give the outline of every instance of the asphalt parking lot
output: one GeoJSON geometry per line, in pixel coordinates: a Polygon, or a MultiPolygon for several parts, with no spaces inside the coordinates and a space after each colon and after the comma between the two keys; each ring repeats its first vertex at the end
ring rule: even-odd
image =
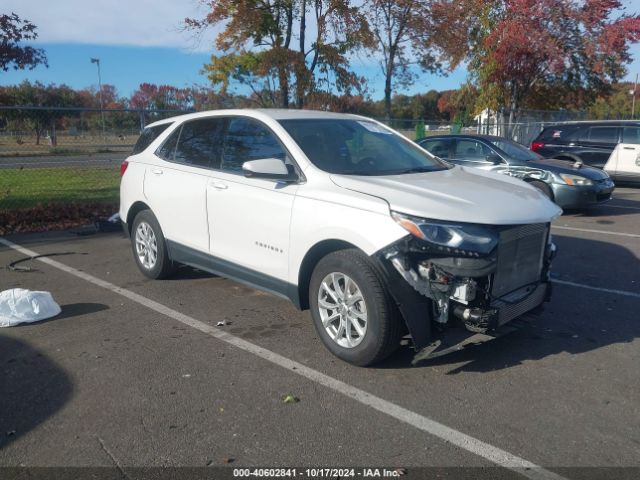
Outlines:
{"type": "MultiPolygon", "coordinates": [[[[300,312],[283,300],[186,267],[174,279],[150,282],[137,271],[127,240],[119,233],[79,236],[68,232],[8,237],[9,241],[40,254],[69,253],[31,264],[33,272],[0,271],[0,290],[16,287],[50,291],[62,307],[62,315],[45,322],[0,330],[0,466],[107,466],[126,474],[126,467],[285,466],[382,466],[407,468],[439,466],[438,477],[449,478],[490,472],[491,478],[638,478],[640,468],[640,189],[618,188],[611,203],[582,212],[569,212],[554,223],[553,235],[560,251],[554,265],[554,298],[539,317],[528,319],[524,328],[508,336],[412,367],[409,346],[376,368],[357,368],[337,360],[326,351],[315,334],[308,312],[300,312]],[[543,467],[517,472],[508,469],[528,464],[543,467]],[[289,393],[300,400],[296,403],[282,402],[289,393]],[[446,467],[480,467],[463,471],[446,467]]],[[[25,255],[0,243],[0,267],[25,255]]]]}

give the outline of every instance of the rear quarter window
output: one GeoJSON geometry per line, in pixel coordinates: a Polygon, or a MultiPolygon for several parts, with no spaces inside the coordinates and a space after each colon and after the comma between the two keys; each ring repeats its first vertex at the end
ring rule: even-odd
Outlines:
{"type": "Polygon", "coordinates": [[[567,125],[559,125],[545,128],[538,137],[542,140],[548,143],[569,141],[574,140],[580,135],[581,128],[577,126],[567,125]]]}
{"type": "Polygon", "coordinates": [[[145,150],[155,139],[171,125],[171,123],[167,123],[159,125],[145,128],[138,139],[132,150],[132,155],[138,154],[145,150]]]}

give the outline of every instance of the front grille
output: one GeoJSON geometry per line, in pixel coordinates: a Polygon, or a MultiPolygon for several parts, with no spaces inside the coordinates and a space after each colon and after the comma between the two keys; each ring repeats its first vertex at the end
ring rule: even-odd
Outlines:
{"type": "Polygon", "coordinates": [[[498,260],[496,272],[493,279],[492,292],[493,297],[500,297],[521,287],[538,281],[540,278],[549,227],[549,224],[534,224],[515,227],[504,230],[500,233],[500,239],[498,249],[498,260]]]}
{"type": "Polygon", "coordinates": [[[547,286],[546,282],[537,286],[534,291],[532,286],[530,291],[526,292],[526,296],[522,300],[513,302],[508,297],[503,297],[505,301],[498,300],[491,305],[494,308],[498,309],[498,315],[497,324],[500,326],[518,317],[535,308],[543,302],[546,294],[547,286]]]}

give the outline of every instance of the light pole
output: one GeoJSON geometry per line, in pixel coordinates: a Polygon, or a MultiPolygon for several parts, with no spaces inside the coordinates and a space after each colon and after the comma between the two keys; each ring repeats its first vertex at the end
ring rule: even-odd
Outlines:
{"type": "Polygon", "coordinates": [[[102,90],[101,79],[100,62],[100,58],[91,58],[91,63],[95,63],[97,66],[98,75],[99,89],[99,96],[100,106],[101,118],[103,138],[103,143],[106,147],[106,132],[105,127],[104,110],[102,90]]]}

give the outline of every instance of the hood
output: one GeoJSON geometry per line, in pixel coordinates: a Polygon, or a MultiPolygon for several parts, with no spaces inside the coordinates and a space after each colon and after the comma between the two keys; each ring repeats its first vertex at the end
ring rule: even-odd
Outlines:
{"type": "Polygon", "coordinates": [[[608,178],[608,174],[602,170],[584,165],[578,169],[574,167],[575,162],[571,161],[555,159],[539,159],[541,160],[527,161],[526,165],[531,167],[538,168],[556,173],[562,173],[580,175],[593,180],[600,180],[608,178]]]}
{"type": "Polygon", "coordinates": [[[423,173],[386,176],[363,176],[331,175],[332,181],[340,187],[380,198],[388,202],[392,210],[424,218],[439,220],[492,225],[506,225],[550,222],[562,213],[561,209],[535,188],[528,185],[523,181],[500,174],[462,167],[455,167],[447,170],[423,173]]]}

